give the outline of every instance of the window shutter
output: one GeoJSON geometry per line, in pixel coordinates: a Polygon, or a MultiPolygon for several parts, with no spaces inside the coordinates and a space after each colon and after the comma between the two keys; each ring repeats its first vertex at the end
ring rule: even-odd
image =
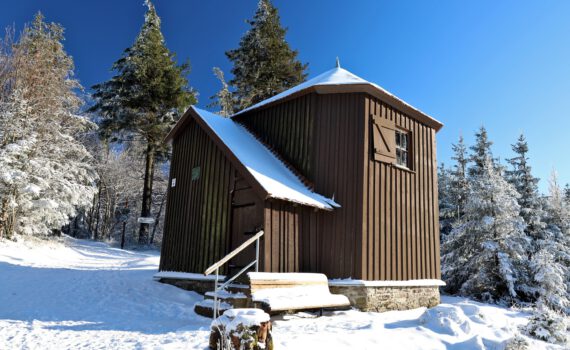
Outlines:
{"type": "Polygon", "coordinates": [[[395,122],[377,115],[371,115],[372,123],[373,147],[374,160],[389,163],[395,163],[396,157],[395,132],[395,122]]]}

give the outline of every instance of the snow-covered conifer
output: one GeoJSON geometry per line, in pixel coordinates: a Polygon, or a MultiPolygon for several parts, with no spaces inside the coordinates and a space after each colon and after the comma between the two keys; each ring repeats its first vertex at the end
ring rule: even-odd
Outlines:
{"type": "MultiPolygon", "coordinates": [[[[162,141],[185,109],[196,102],[196,94],[188,85],[187,75],[190,68],[189,63],[177,65],[175,54],[168,50],[160,27],[161,21],[151,0],[145,0],[148,9],[145,15],[145,21],[133,45],[125,50],[121,58],[114,63],[113,70],[118,73],[108,81],[94,86],[96,104],[89,110],[99,113],[102,119],[100,124],[101,136],[114,141],[118,135],[130,141],[136,136],[143,143],[145,151],[145,172],[142,193],[141,217],[152,217],[152,197],[156,162],[164,159],[167,152],[162,141]]],[[[148,243],[150,232],[149,224],[141,223],[139,230],[139,240],[141,244],[148,243]]]]}
{"type": "Polygon", "coordinates": [[[474,145],[470,147],[472,152],[468,160],[473,163],[468,169],[468,175],[472,177],[476,177],[480,175],[485,172],[484,168],[487,161],[490,160],[494,167],[494,160],[492,156],[491,145],[494,143],[488,139],[487,131],[484,126],[481,126],[479,130],[475,135],[476,141],[474,145]]]}
{"type": "Polygon", "coordinates": [[[291,49],[285,38],[286,29],[281,26],[278,9],[274,7],[270,0],[259,0],[253,19],[248,21],[250,28],[241,39],[237,49],[227,51],[226,55],[233,64],[231,72],[234,77],[229,84],[235,88],[234,96],[237,104],[236,109],[242,109],[268,98],[278,93],[297,85],[305,80],[307,75],[306,71],[307,65],[300,62],[297,58],[298,52],[291,49]]]}
{"type": "Polygon", "coordinates": [[[489,156],[471,179],[469,196],[466,203],[464,219],[452,231],[443,245],[442,272],[450,291],[484,300],[498,301],[517,297],[517,283],[520,277],[520,262],[526,259],[526,242],[524,234],[524,222],[519,214],[520,207],[517,202],[518,192],[499,174],[489,156]]]}
{"type": "Polygon", "coordinates": [[[535,240],[540,236],[540,233],[546,226],[542,219],[543,213],[537,185],[539,180],[532,175],[532,169],[528,162],[528,145],[524,135],[521,134],[516,143],[512,145],[512,149],[517,155],[507,161],[512,165],[512,169],[505,172],[507,180],[514,186],[519,194],[518,202],[520,206],[520,213],[527,225],[526,232],[528,236],[535,240]]]}
{"type": "Polygon", "coordinates": [[[210,98],[214,101],[208,107],[217,107],[221,110],[217,113],[223,116],[230,116],[234,113],[234,109],[235,103],[232,92],[229,90],[229,86],[226,81],[224,75],[223,71],[218,67],[214,67],[213,70],[214,74],[220,82],[222,86],[220,90],[213,96],[210,98]]]}
{"type": "Polygon", "coordinates": [[[450,190],[451,184],[450,172],[442,162],[438,168],[438,186],[439,212],[440,234],[440,240],[443,241],[446,235],[451,231],[455,218],[456,209],[452,198],[450,198],[451,192],[450,190]]]}
{"type": "Polygon", "coordinates": [[[565,266],[556,259],[556,253],[561,247],[556,242],[556,237],[551,237],[551,239],[542,241],[543,245],[539,251],[534,254],[531,260],[530,265],[533,276],[537,286],[537,290],[539,297],[537,302],[553,310],[563,312],[567,312],[570,305],[568,298],[567,288],[565,279],[568,272],[565,266]]]}
{"type": "Polygon", "coordinates": [[[77,114],[82,101],[75,91],[81,86],[73,77],[73,62],[63,49],[63,28],[57,24],[44,22],[43,16],[39,12],[31,25],[25,28],[20,38],[13,46],[7,59],[11,61],[9,72],[2,76],[11,83],[0,82],[6,88],[0,100],[0,197],[1,226],[5,233],[38,234],[48,234],[58,230],[69,221],[78,209],[88,207],[93,195],[93,186],[96,175],[90,163],[92,158],[78,138],[93,125],[87,119],[77,114]]]}
{"type": "Polygon", "coordinates": [[[468,160],[466,146],[465,147],[463,136],[460,136],[457,144],[452,145],[453,154],[452,158],[455,162],[455,163],[450,173],[450,186],[449,190],[450,192],[449,197],[453,204],[456,214],[455,216],[456,220],[460,220],[464,213],[465,204],[469,193],[469,189],[467,177],[467,170],[468,160]]]}
{"type": "Polygon", "coordinates": [[[523,329],[526,334],[534,338],[551,343],[563,345],[567,345],[570,340],[569,337],[568,327],[570,326],[567,317],[555,311],[551,310],[543,305],[539,305],[533,312],[533,314],[529,320],[528,324],[523,329]]]}
{"type": "Polygon", "coordinates": [[[547,222],[551,225],[557,225],[564,234],[570,234],[570,208],[566,203],[563,192],[559,184],[557,171],[553,170],[549,179],[549,190],[545,208],[547,216],[547,222]]]}

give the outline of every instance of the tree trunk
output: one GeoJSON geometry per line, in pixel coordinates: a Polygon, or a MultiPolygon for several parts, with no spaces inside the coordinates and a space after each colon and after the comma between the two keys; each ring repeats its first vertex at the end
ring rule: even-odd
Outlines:
{"type": "Polygon", "coordinates": [[[165,200],[166,196],[166,193],[163,194],[165,195],[163,195],[159,209],[159,211],[156,216],[155,221],[153,228],[152,234],[150,240],[150,244],[153,244],[154,239],[157,228],[160,222],[160,218],[165,200]]]}
{"type": "Polygon", "coordinates": [[[0,212],[0,239],[3,238],[4,232],[5,229],[7,225],[8,215],[8,199],[4,198],[1,203],[0,212]]]}
{"type": "Polygon", "coordinates": [[[93,240],[97,240],[98,239],[98,235],[100,216],[101,197],[102,187],[102,182],[99,182],[99,188],[98,192],[97,201],[96,218],[96,223],[93,234],[93,240]]]}
{"type": "Polygon", "coordinates": [[[91,207],[89,211],[88,224],[88,231],[90,235],[91,231],[92,233],[93,227],[94,218],[93,218],[96,205],[96,202],[97,196],[93,196],[93,202],[91,207]]]}
{"type": "MultiPolygon", "coordinates": [[[[153,178],[154,174],[155,147],[152,142],[148,142],[146,153],[146,162],[142,201],[141,217],[147,218],[151,217],[152,199],[153,178]]],[[[148,243],[149,233],[149,223],[141,223],[139,230],[139,244],[143,245],[148,243]]]]}

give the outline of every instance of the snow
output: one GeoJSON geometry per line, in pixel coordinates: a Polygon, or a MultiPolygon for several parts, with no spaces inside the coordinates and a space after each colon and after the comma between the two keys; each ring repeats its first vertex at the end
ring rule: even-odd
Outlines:
{"type": "Polygon", "coordinates": [[[218,298],[225,299],[246,299],[247,297],[244,293],[240,292],[235,293],[225,290],[220,290],[216,293],[213,292],[215,291],[206,292],[205,295],[207,296],[214,297],[216,294],[218,298]]]}
{"type": "Polygon", "coordinates": [[[405,280],[400,281],[382,280],[374,280],[376,281],[345,279],[333,279],[329,281],[329,285],[338,286],[353,286],[351,285],[374,287],[408,287],[431,286],[446,286],[445,282],[438,279],[405,280]]]}
{"type": "Polygon", "coordinates": [[[305,186],[297,176],[290,170],[285,165],[248,131],[242,126],[232,120],[198,108],[190,106],[196,113],[222,141],[266,191],[270,197],[294,202],[323,209],[332,209],[340,206],[332,200],[313,192],[305,186]]]}
{"type": "Polygon", "coordinates": [[[236,116],[282,99],[299,92],[314,86],[339,85],[369,85],[380,91],[382,94],[388,95],[410,108],[428,117],[441,124],[439,121],[407,103],[376,84],[368,81],[340,67],[336,67],[292,88],[282,92],[274,96],[242,110],[232,116],[236,116]]]}
{"type": "Polygon", "coordinates": [[[287,282],[297,282],[301,281],[310,282],[327,282],[327,278],[326,275],[318,273],[281,273],[259,272],[249,272],[248,277],[252,280],[276,281],[287,282]]]}
{"type": "MultiPolygon", "coordinates": [[[[152,276],[157,272],[159,257],[156,251],[127,251],[114,248],[106,244],[65,238],[63,243],[51,243],[40,241],[33,243],[0,241],[0,349],[207,349],[211,319],[195,315],[193,305],[203,299],[201,295],[154,281],[152,276]]],[[[326,312],[322,318],[305,312],[273,318],[273,337],[276,349],[392,349],[484,349],[502,349],[505,341],[513,337],[518,326],[526,324],[529,315],[521,311],[476,302],[462,298],[442,296],[442,304],[429,310],[422,308],[406,311],[396,311],[381,313],[355,311],[326,312]]],[[[562,349],[558,347],[526,338],[532,349],[562,349]]]]}
{"type": "Polygon", "coordinates": [[[348,306],[351,304],[345,295],[331,294],[327,285],[307,285],[305,286],[300,286],[280,288],[266,288],[252,293],[252,300],[255,302],[261,302],[269,305],[272,311],[281,310],[313,309],[323,307],[331,307],[348,306]]]}
{"type": "Polygon", "coordinates": [[[225,330],[229,333],[236,330],[239,325],[243,326],[248,327],[259,325],[270,320],[270,316],[261,309],[245,308],[240,309],[230,309],[225,311],[223,315],[212,321],[212,326],[224,326],[225,330]]]}

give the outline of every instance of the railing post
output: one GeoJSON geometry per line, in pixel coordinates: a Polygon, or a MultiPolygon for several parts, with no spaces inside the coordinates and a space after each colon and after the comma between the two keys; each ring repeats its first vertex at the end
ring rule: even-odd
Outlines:
{"type": "Polygon", "coordinates": [[[219,272],[219,268],[216,268],[215,289],[214,287],[214,301],[213,314],[213,318],[214,320],[217,316],[218,311],[217,298],[218,286],[219,272]]]}
{"type": "Polygon", "coordinates": [[[259,242],[260,238],[258,237],[256,241],[256,256],[255,271],[258,272],[259,260],[259,242]]]}

